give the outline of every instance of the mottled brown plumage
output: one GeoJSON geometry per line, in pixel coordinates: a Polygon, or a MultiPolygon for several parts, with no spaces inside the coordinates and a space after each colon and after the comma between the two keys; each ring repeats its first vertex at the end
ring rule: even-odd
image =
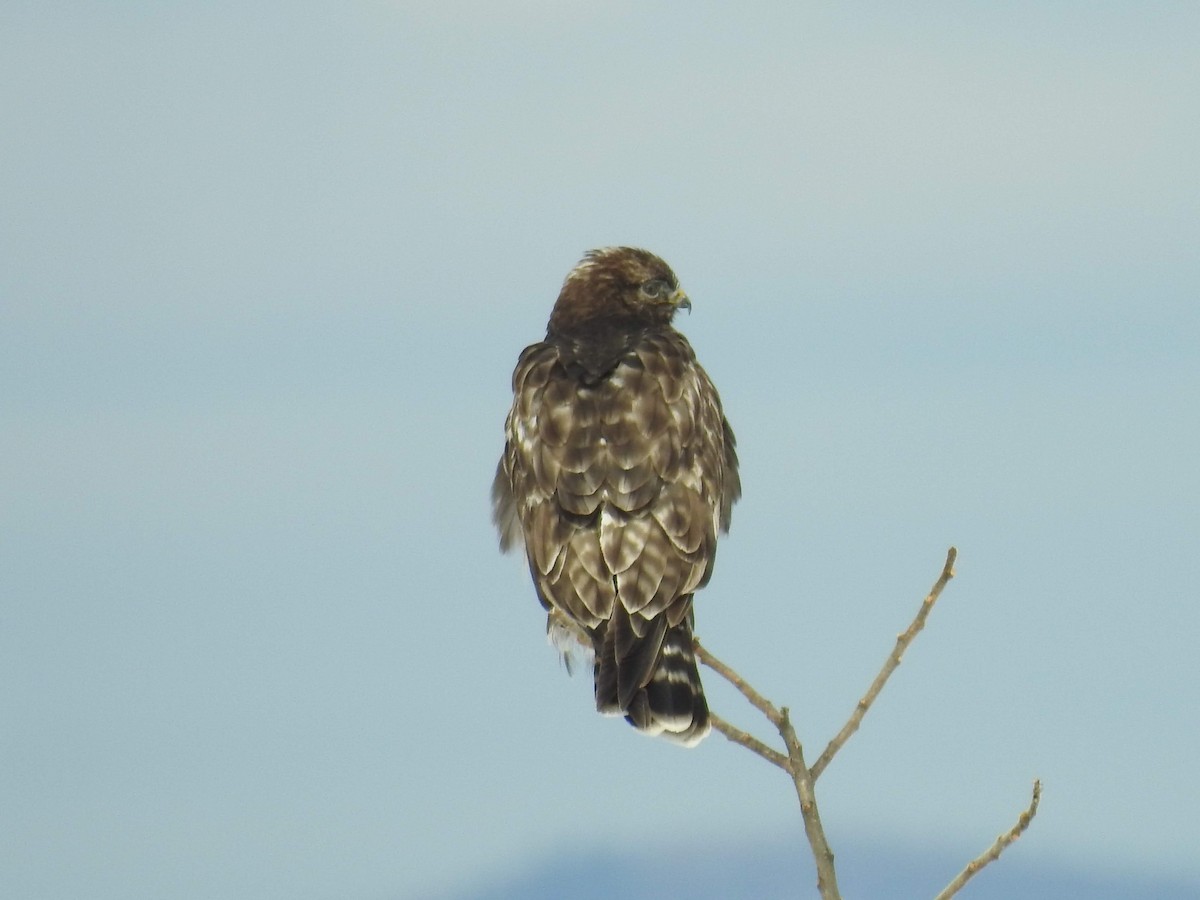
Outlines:
{"type": "Polygon", "coordinates": [[[506,422],[506,443],[493,486],[493,513],[505,551],[523,541],[534,584],[553,637],[572,636],[594,653],[595,700],[601,713],[622,714],[641,730],[693,745],[709,731],[708,711],[692,651],[692,594],[711,578],[718,534],[727,530],[740,489],[734,438],[716,391],[685,338],[671,324],[676,309],[691,306],[668,265],[645,250],[621,247],[590,251],[566,278],[549,320],[546,339],[523,350],[513,375],[514,402],[506,422]]]}

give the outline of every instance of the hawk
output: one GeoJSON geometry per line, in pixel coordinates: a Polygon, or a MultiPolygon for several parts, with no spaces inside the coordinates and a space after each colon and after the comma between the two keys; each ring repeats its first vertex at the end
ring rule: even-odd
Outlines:
{"type": "Polygon", "coordinates": [[[493,515],[503,551],[523,543],[536,593],[548,615],[547,632],[559,649],[577,642],[592,654],[596,708],[603,714],[622,715],[639,730],[692,746],[709,733],[709,715],[693,651],[693,596],[712,576],[718,535],[729,528],[732,506],[741,493],[734,437],[716,390],[685,337],[671,326],[675,311],[692,306],[667,263],[645,250],[618,246],[590,251],[567,275],[550,316],[545,339],[522,351],[512,378],[514,400],[506,421],[506,443],[493,484],[493,515]]]}

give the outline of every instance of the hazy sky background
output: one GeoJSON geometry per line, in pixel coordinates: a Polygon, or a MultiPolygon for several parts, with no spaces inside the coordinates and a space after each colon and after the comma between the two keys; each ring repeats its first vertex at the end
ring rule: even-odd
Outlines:
{"type": "MultiPolygon", "coordinates": [[[[1036,776],[1046,784],[1041,815],[1014,853],[1103,872],[1157,872],[1197,880],[1200,586],[1200,7],[1193,3],[656,4],[612,3],[10,3],[0,11],[0,895],[36,898],[410,898],[482,883],[577,847],[666,848],[725,836],[801,834],[795,798],[780,774],[716,735],[690,753],[594,715],[587,678],[567,679],[550,648],[523,563],[497,554],[487,503],[516,354],[540,336],[561,279],[586,248],[618,242],[646,246],[670,261],[696,306],[680,323],[719,387],[740,442],[745,492],[711,584],[696,603],[700,636],[793,715],[813,757],[848,715],[955,544],[960,574],[861,732],[819,783],[829,840],[911,840],[972,856],[1015,818],[1036,776]]],[[[765,734],[752,714],[708,674],[715,709],[765,734]]]]}

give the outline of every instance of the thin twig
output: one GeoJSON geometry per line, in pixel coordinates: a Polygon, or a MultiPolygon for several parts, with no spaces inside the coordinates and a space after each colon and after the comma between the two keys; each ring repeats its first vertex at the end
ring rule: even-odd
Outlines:
{"type": "MultiPolygon", "coordinates": [[[[802,745],[791,722],[788,708],[775,706],[752,687],[734,670],[716,658],[694,639],[696,659],[729,682],[776,727],[787,749],[786,756],[774,750],[758,739],[710,713],[713,726],[732,742],[737,743],[784,770],[791,776],[799,800],[806,833],[817,868],[819,893],[824,900],[840,900],[832,851],[825,836],[815,796],[815,781],[858,728],[900,662],[909,646],[924,627],[929,614],[954,574],[957,550],[950,547],[941,573],[907,629],[897,637],[894,648],[846,723],[810,769],[805,763],[802,745]]],[[[1011,830],[999,836],[990,848],[969,863],[935,900],[949,900],[976,874],[995,859],[1027,829],[1037,811],[1041,793],[1041,781],[1035,781],[1031,803],[1011,830]]]]}
{"type": "Polygon", "coordinates": [[[991,846],[967,865],[934,900],[949,900],[975,875],[986,866],[997,859],[1006,848],[1017,840],[1028,827],[1036,815],[1041,795],[1041,780],[1035,780],[1032,793],[1032,799],[1027,809],[1022,812],[1013,828],[999,836],[991,846]]]}
{"type": "Polygon", "coordinates": [[[736,688],[754,706],[761,711],[770,722],[778,728],[780,723],[780,710],[767,700],[743,679],[737,672],[714,656],[694,637],[693,642],[695,656],[702,664],[712,669],[736,688]]]}
{"type": "Polygon", "coordinates": [[[731,684],[776,727],[788,751],[786,756],[775,751],[759,740],[710,713],[710,722],[728,739],[745,747],[788,773],[794,784],[800,804],[805,829],[817,868],[819,892],[823,900],[840,900],[834,866],[834,855],[826,839],[817,806],[812,777],[804,761],[802,745],[791,723],[787,708],[778,708],[755,690],[733,669],[715,657],[694,638],[693,643],[696,658],[731,684]]]}
{"type": "Polygon", "coordinates": [[[864,717],[901,661],[903,655],[916,636],[924,627],[927,617],[947,584],[954,575],[953,569],[957,554],[956,548],[950,547],[942,572],[929,593],[922,603],[914,619],[907,629],[898,636],[894,647],[866,693],[858,702],[849,719],[811,767],[812,778],[816,780],[847,741],[858,729],[864,717]]]}
{"type": "Polygon", "coordinates": [[[817,806],[813,778],[804,761],[802,745],[791,723],[788,707],[783,707],[780,711],[779,731],[787,747],[790,763],[789,770],[799,799],[804,826],[817,869],[818,889],[822,900],[841,900],[834,865],[834,855],[827,841],[817,806]]]}
{"type": "Polygon", "coordinates": [[[790,773],[789,758],[785,755],[771,748],[748,733],[737,728],[710,711],[709,718],[712,726],[729,740],[750,750],[774,765],[790,773]]]}

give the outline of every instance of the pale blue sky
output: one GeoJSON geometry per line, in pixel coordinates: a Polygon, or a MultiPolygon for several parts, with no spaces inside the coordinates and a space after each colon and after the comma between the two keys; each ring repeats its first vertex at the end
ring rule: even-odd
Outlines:
{"type": "MultiPolygon", "coordinates": [[[[717,736],[690,753],[592,713],[588,680],[563,676],[521,562],[497,555],[487,498],[517,352],[540,335],[561,278],[589,246],[642,244],[670,261],[696,305],[681,324],[722,392],[743,459],[744,498],[696,616],[704,641],[792,712],[812,753],[839,727],[940,568],[947,545],[960,547],[959,576],[862,731],[819,784],[830,840],[906,838],[973,854],[1014,817],[1036,776],[1046,783],[1042,812],[1019,853],[1094,869],[1199,878],[1195,714],[1200,708],[1200,415],[1200,8],[1190,3],[678,5],[531,1],[517,3],[3,4],[0,25],[0,894],[44,898],[410,898],[502,876],[562,849],[800,832],[794,799],[783,777],[717,736]]],[[[758,722],[709,674],[713,706],[745,726],[758,722]]]]}

